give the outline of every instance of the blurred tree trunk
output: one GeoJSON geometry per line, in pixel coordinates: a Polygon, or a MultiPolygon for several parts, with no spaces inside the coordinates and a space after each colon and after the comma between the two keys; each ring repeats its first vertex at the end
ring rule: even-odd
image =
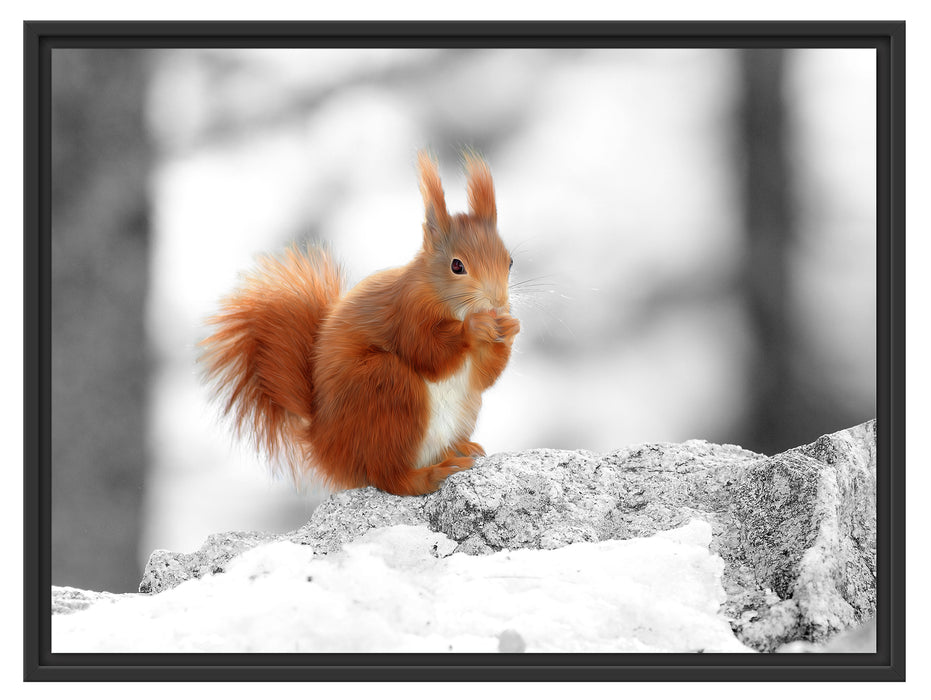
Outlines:
{"type": "Polygon", "coordinates": [[[793,371],[793,331],[789,257],[795,234],[789,188],[786,112],[784,102],[785,50],[753,49],[739,53],[741,102],[739,106],[738,121],[744,157],[742,176],[747,258],[743,286],[754,347],[749,372],[748,410],[742,431],[746,447],[769,455],[805,441],[794,436],[792,415],[797,409],[796,375],[793,371]]]}
{"type": "Polygon", "coordinates": [[[148,364],[144,331],[149,232],[147,190],[150,156],[143,115],[147,70],[144,50],[52,50],[52,583],[96,590],[134,591],[140,576],[137,561],[145,456],[145,389],[148,364]]]}

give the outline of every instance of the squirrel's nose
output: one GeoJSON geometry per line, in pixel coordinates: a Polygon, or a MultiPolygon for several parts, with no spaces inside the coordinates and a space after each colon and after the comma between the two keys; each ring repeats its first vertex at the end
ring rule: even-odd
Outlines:
{"type": "Polygon", "coordinates": [[[508,305],[508,298],[507,289],[493,288],[485,287],[484,291],[485,297],[490,306],[497,311],[504,310],[508,305]]]}

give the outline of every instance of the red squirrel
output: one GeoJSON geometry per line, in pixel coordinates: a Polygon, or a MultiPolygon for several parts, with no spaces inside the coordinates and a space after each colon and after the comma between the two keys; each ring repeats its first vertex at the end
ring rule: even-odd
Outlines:
{"type": "Polygon", "coordinates": [[[495,382],[507,363],[521,323],[509,313],[509,273],[513,261],[498,232],[493,181],[486,162],[472,153],[465,153],[469,214],[449,215],[436,163],[424,152],[418,154],[420,187],[425,209],[422,250],[404,267],[376,272],[343,294],[343,275],[325,250],[309,246],[304,253],[290,247],[281,258],[264,256],[209,321],[215,331],[202,342],[202,363],[239,435],[251,434],[260,450],[285,461],[297,483],[311,470],[334,488],[373,486],[396,495],[420,495],[435,491],[450,474],[470,468],[485,449],[470,440],[480,407],[482,392],[495,382]]]}

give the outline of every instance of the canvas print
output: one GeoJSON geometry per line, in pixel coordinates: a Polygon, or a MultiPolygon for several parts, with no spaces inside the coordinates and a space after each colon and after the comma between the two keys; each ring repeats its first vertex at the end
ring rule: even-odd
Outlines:
{"type": "Polygon", "coordinates": [[[876,601],[876,112],[876,52],[871,49],[533,49],[425,48],[241,49],[53,49],[51,66],[52,228],[52,652],[736,653],[874,652],[876,601]]]}

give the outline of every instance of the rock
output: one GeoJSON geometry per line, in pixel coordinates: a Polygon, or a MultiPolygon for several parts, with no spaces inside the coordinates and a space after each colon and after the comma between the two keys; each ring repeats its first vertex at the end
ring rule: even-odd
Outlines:
{"type": "Polygon", "coordinates": [[[209,574],[222,573],[226,563],[235,556],[260,544],[283,538],[272,534],[253,532],[231,532],[211,535],[200,549],[190,554],[182,554],[156,549],[150,556],[145,568],[139,588],[139,593],[153,593],[172,588],[187,580],[209,574]]]}
{"type": "Polygon", "coordinates": [[[838,634],[827,643],[821,644],[804,641],[794,641],[781,646],[776,651],[780,653],[849,653],[872,654],[877,652],[876,627],[876,620],[871,620],[861,625],[838,634]]]}
{"type": "Polygon", "coordinates": [[[535,450],[518,454],[495,454],[453,479],[440,491],[425,498],[423,512],[430,526],[460,543],[460,550],[473,553],[522,548],[552,549],[576,542],[646,536],[682,525],[697,514],[717,523],[727,506],[724,491],[739,469],[759,460],[762,456],[730,445],[718,446],[700,440],[683,443],[639,446],[601,455],[581,451],[535,450]]]}
{"type": "Polygon", "coordinates": [[[98,602],[105,600],[117,600],[136,596],[140,594],[115,594],[107,592],[95,592],[70,587],[52,586],[52,614],[68,614],[85,609],[98,602]]]}
{"type": "MultiPolygon", "coordinates": [[[[156,550],[148,564],[139,591],[153,593],[171,588],[186,580],[221,571],[233,556],[266,541],[287,540],[311,547],[315,554],[328,555],[373,529],[389,525],[424,525],[447,536],[458,553],[485,554],[507,549],[553,549],[574,543],[646,536],[681,526],[696,517],[712,524],[712,548],[726,563],[722,581],[728,598],[722,608],[739,640],[756,650],[772,652],[795,640],[818,644],[875,616],[875,425],[872,421],[769,458],[731,445],[715,445],[702,441],[636,446],[601,455],[583,451],[535,450],[514,454],[499,454],[477,460],[473,469],[451,476],[440,491],[424,497],[398,497],[369,488],[336,493],[319,507],[304,527],[283,535],[244,532],[213,535],[199,551],[187,555],[156,550]]],[[[502,641],[510,649],[514,640],[502,641]]]]}
{"type": "Polygon", "coordinates": [[[423,525],[423,498],[394,496],[371,487],[338,492],[319,505],[306,525],[282,537],[297,543],[311,546],[316,554],[327,554],[340,550],[343,544],[357,539],[374,528],[396,525],[423,525]]]}
{"type": "MultiPolygon", "coordinates": [[[[813,443],[760,461],[744,471],[734,490],[731,509],[737,524],[737,542],[731,540],[721,553],[734,571],[745,566],[739,577],[773,593],[779,601],[773,605],[761,604],[758,617],[738,626],[738,636],[757,649],[771,651],[788,640],[823,642],[838,632],[867,621],[875,615],[876,595],[876,491],[875,422],[822,437],[813,443]]],[[[740,609],[731,608],[730,613],[742,615],[755,607],[746,600],[740,609]]]]}

